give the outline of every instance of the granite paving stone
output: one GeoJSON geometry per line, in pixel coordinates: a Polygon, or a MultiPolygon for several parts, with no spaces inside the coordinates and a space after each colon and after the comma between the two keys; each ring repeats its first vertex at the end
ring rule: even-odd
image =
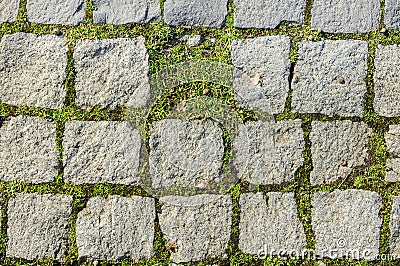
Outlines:
{"type": "Polygon", "coordinates": [[[385,140],[388,150],[388,158],[386,164],[386,181],[391,182],[395,182],[400,181],[400,125],[389,125],[389,131],[385,135],[385,140]]]}
{"type": "Polygon", "coordinates": [[[0,2],[0,23],[3,22],[15,22],[17,18],[20,0],[3,0],[1,1],[0,2]]]}

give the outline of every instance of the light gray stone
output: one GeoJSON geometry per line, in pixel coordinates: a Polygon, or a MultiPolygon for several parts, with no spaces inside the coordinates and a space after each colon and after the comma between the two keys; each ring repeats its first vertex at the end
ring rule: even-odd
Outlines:
{"type": "Polygon", "coordinates": [[[67,195],[39,194],[26,194],[24,193],[10,199],[8,203],[7,220],[7,236],[8,238],[6,252],[7,257],[14,257],[32,260],[43,258],[53,258],[59,260],[63,260],[66,254],[69,241],[69,227],[70,217],[72,210],[71,206],[73,198],[67,195]]]}
{"type": "Polygon", "coordinates": [[[15,22],[18,15],[19,2],[21,2],[18,0],[4,0],[0,1],[0,22],[15,22]]]}
{"type": "Polygon", "coordinates": [[[277,0],[234,0],[235,7],[236,7],[234,15],[234,26],[240,28],[275,28],[283,21],[296,22],[294,23],[302,24],[304,20],[306,1],[304,0],[287,0],[283,1],[277,0]]]}
{"type": "Polygon", "coordinates": [[[398,259],[400,256],[400,197],[398,196],[397,196],[393,198],[392,207],[389,225],[391,237],[390,238],[390,254],[395,255],[398,259]]]}
{"type": "Polygon", "coordinates": [[[154,123],[151,130],[149,163],[152,182],[152,187],[156,189],[180,186],[187,188],[205,188],[209,185],[221,182],[221,170],[223,161],[224,151],[222,132],[216,123],[210,120],[202,121],[197,120],[191,121],[186,121],[174,119],[168,119],[159,121],[154,123]]]}
{"type": "Polygon", "coordinates": [[[238,40],[233,42],[232,47],[232,60],[235,67],[234,74],[234,84],[235,100],[239,106],[251,110],[257,109],[270,114],[276,114],[284,111],[285,103],[288,96],[289,88],[289,84],[288,80],[290,73],[290,69],[291,63],[289,59],[290,43],[289,37],[285,36],[270,36],[268,37],[262,37],[251,39],[238,40]]]}
{"type": "Polygon", "coordinates": [[[367,63],[368,45],[366,41],[350,40],[327,40],[319,42],[303,42],[299,44],[299,59],[296,64],[294,71],[294,76],[292,82],[293,93],[292,100],[292,110],[301,113],[320,113],[330,116],[337,115],[349,117],[354,116],[363,117],[363,110],[364,96],[367,89],[364,79],[367,74],[367,63]]]}
{"type": "MultiPolygon", "coordinates": [[[[289,253],[295,251],[300,255],[306,247],[306,238],[303,226],[298,217],[298,215],[294,193],[286,193],[272,192],[264,196],[262,192],[254,194],[250,193],[242,194],[240,198],[240,205],[241,209],[240,216],[240,222],[239,249],[248,254],[259,254],[261,249],[264,255],[275,255],[279,250],[283,250],[289,253]]],[[[283,256],[290,256],[290,254],[280,254],[283,256]]]]}
{"type": "Polygon", "coordinates": [[[386,28],[391,29],[399,30],[400,28],[400,0],[385,0],[384,22],[385,24],[386,28]]]}
{"type": "Polygon", "coordinates": [[[148,23],[155,21],[159,21],[161,18],[161,11],[160,4],[159,0],[93,0],[93,2],[95,9],[93,13],[93,17],[94,23],[111,24],[122,24],[137,23],[141,24],[148,23]]]}
{"type": "Polygon", "coordinates": [[[74,55],[76,75],[76,104],[81,107],[93,106],[97,105],[106,108],[112,109],[122,106],[135,108],[145,106],[149,100],[150,90],[148,75],[149,70],[147,49],[146,50],[144,37],[138,37],[134,39],[125,38],[102,40],[83,40],[78,42],[75,48],[74,55]]]}
{"type": "Polygon", "coordinates": [[[139,131],[135,129],[127,122],[93,121],[71,121],[66,123],[63,144],[64,181],[68,182],[72,182],[76,184],[82,184],[87,183],[91,184],[98,183],[109,183],[131,185],[136,185],[139,180],[139,164],[141,144],[142,143],[139,131]]]}
{"type": "Polygon", "coordinates": [[[197,35],[189,36],[191,35],[187,35],[183,36],[182,40],[186,41],[187,45],[190,47],[196,47],[202,44],[204,40],[204,37],[201,35],[197,35]]]}
{"type": "Polygon", "coordinates": [[[190,26],[197,26],[212,27],[219,28],[225,25],[225,19],[227,15],[227,10],[228,0],[166,0],[164,4],[164,17],[165,21],[168,25],[175,26],[183,25],[190,26]]]}
{"type": "Polygon", "coordinates": [[[64,86],[66,77],[67,55],[68,50],[64,38],[52,35],[47,35],[37,36],[33,34],[20,32],[15,34],[3,36],[0,43],[0,101],[13,105],[25,105],[38,107],[58,109],[62,107],[66,93],[64,86]]]}
{"type": "Polygon", "coordinates": [[[291,121],[269,122],[250,122],[240,125],[237,136],[235,137],[233,147],[233,162],[238,174],[239,179],[247,181],[253,184],[279,184],[294,181],[295,172],[300,168],[304,161],[302,153],[304,149],[304,140],[303,131],[301,127],[301,120],[289,120],[291,121]]]}
{"type": "Polygon", "coordinates": [[[400,45],[392,45],[386,46],[378,45],[376,52],[375,63],[374,81],[375,89],[375,93],[374,108],[377,113],[383,116],[392,117],[400,116],[400,68],[399,64],[400,60],[400,45]]]}
{"type": "Polygon", "coordinates": [[[338,0],[314,0],[312,8],[312,15],[311,24],[313,28],[320,29],[325,32],[334,33],[365,33],[379,28],[380,20],[380,0],[360,0],[356,1],[338,0]]]}
{"type": "Polygon", "coordinates": [[[355,170],[365,167],[370,158],[369,151],[369,142],[374,132],[367,125],[361,122],[353,122],[345,120],[345,121],[324,122],[316,121],[312,122],[312,129],[310,135],[312,160],[313,164],[313,169],[310,177],[312,185],[330,184],[339,181],[343,181],[348,177],[353,174],[355,170]]]}
{"type": "Polygon", "coordinates": [[[211,195],[204,194],[190,197],[171,196],[160,198],[161,210],[159,217],[160,226],[165,238],[167,247],[171,248],[171,260],[178,263],[192,261],[196,261],[208,258],[217,258],[226,257],[226,251],[230,237],[231,227],[232,203],[229,196],[219,195],[211,195]]]}
{"type": "Polygon", "coordinates": [[[18,116],[9,118],[3,122],[0,128],[0,181],[6,182],[15,181],[29,182],[36,184],[54,181],[57,174],[58,162],[58,158],[59,154],[56,148],[56,123],[37,117],[18,116]]]}
{"type": "Polygon", "coordinates": [[[321,192],[315,193],[312,202],[312,228],[315,233],[316,241],[315,251],[318,256],[332,258],[346,258],[374,260],[379,253],[380,231],[382,220],[378,215],[382,206],[381,197],[378,193],[369,191],[357,190],[347,190],[343,191],[335,190],[332,192],[321,192]],[[336,250],[336,252],[329,252],[329,250],[336,250]]]}
{"type": "Polygon", "coordinates": [[[155,199],[136,196],[127,198],[116,195],[112,195],[105,199],[101,197],[95,197],[88,200],[87,207],[78,214],[76,225],[76,236],[79,258],[94,260],[106,260],[119,261],[125,258],[133,258],[134,260],[151,258],[154,254],[153,246],[154,234],[155,208],[155,199]]]}
{"type": "Polygon", "coordinates": [[[385,139],[388,150],[388,157],[386,165],[386,181],[391,182],[395,182],[400,181],[400,125],[389,125],[389,131],[385,135],[385,139]]]}

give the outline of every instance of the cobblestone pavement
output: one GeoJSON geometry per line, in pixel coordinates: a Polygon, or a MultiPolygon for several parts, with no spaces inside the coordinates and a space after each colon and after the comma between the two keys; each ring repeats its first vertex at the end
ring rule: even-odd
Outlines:
{"type": "Polygon", "coordinates": [[[0,190],[1,198],[0,265],[95,265],[113,263],[148,265],[172,265],[176,263],[200,265],[376,265],[384,261],[389,265],[400,264],[400,0],[268,0],[53,0],[0,0],[0,190]],[[166,67],[190,60],[216,60],[231,67],[232,88],[214,86],[203,81],[169,90],[155,100],[151,85],[151,75],[166,67]],[[166,115],[183,100],[201,95],[219,98],[241,117],[235,133],[231,135],[218,119],[206,114],[186,120],[166,115]],[[144,116],[141,111],[150,106],[151,111],[144,116]]]}

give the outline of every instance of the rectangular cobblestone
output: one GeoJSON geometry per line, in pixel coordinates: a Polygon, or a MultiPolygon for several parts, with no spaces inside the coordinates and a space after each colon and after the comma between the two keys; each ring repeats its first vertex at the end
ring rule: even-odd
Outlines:
{"type": "Polygon", "coordinates": [[[389,225],[391,237],[390,235],[390,254],[395,255],[398,259],[400,256],[400,197],[396,196],[395,198],[394,196],[392,203],[392,207],[389,225]]]}
{"type": "Polygon", "coordinates": [[[3,0],[1,1],[0,2],[0,23],[3,22],[15,22],[17,18],[20,0],[3,0]]]}
{"type": "Polygon", "coordinates": [[[391,29],[399,30],[400,28],[400,0],[385,0],[384,22],[386,28],[391,29]]]}
{"type": "Polygon", "coordinates": [[[385,140],[388,150],[388,157],[386,165],[386,181],[391,182],[395,182],[400,181],[400,125],[389,125],[389,131],[385,135],[385,140]]]}

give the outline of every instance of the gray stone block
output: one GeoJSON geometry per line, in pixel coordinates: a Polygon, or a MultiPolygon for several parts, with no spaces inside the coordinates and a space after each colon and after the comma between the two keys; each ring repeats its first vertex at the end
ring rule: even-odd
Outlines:
{"type": "Polygon", "coordinates": [[[17,0],[2,0],[4,1],[0,1],[0,22],[15,22],[17,18],[18,15],[19,3],[21,1],[17,0]]]}
{"type": "Polygon", "coordinates": [[[145,106],[149,100],[150,92],[150,88],[148,74],[149,70],[147,49],[146,50],[144,37],[138,37],[134,39],[125,38],[102,40],[83,40],[78,42],[75,48],[74,55],[76,75],[76,104],[81,107],[93,106],[97,105],[106,108],[112,109],[122,106],[135,108],[145,106]]]}
{"type": "Polygon", "coordinates": [[[321,113],[329,116],[338,115],[347,117],[354,116],[363,117],[363,112],[364,96],[367,89],[364,79],[367,74],[367,63],[368,45],[366,41],[350,40],[328,40],[319,42],[303,42],[299,44],[299,59],[296,64],[294,71],[294,76],[292,82],[293,93],[292,100],[292,110],[296,112],[305,113],[321,113]]]}
{"type": "Polygon", "coordinates": [[[18,194],[15,198],[11,198],[8,203],[7,220],[7,236],[8,238],[6,252],[6,257],[15,257],[30,260],[45,258],[51,258],[59,260],[63,260],[66,254],[69,241],[69,227],[70,217],[72,210],[71,206],[73,198],[67,195],[39,194],[27,194],[18,194]]]}
{"type": "Polygon", "coordinates": [[[400,116],[400,68],[399,64],[400,60],[400,45],[392,45],[386,46],[378,45],[376,52],[375,63],[374,81],[375,89],[375,93],[374,108],[377,113],[383,116],[392,117],[400,116]]]}
{"type": "Polygon", "coordinates": [[[294,181],[294,174],[303,163],[304,138],[301,126],[301,120],[290,120],[290,121],[268,122],[250,122],[240,125],[237,136],[235,137],[233,147],[233,163],[238,173],[238,179],[248,181],[253,184],[279,184],[294,181]]]}
{"type": "Polygon", "coordinates": [[[76,225],[76,239],[78,250],[79,258],[94,260],[106,260],[119,261],[125,258],[131,258],[135,260],[142,259],[150,259],[154,254],[153,248],[154,232],[155,210],[155,199],[136,196],[129,198],[113,195],[105,199],[101,197],[95,197],[88,200],[87,207],[78,214],[76,225]]]}
{"type": "Polygon", "coordinates": [[[374,260],[379,253],[380,231],[382,220],[379,215],[380,210],[382,206],[381,197],[378,193],[374,192],[359,190],[347,190],[343,191],[335,190],[332,192],[321,192],[315,193],[312,202],[312,227],[316,237],[316,244],[315,251],[318,256],[330,258],[346,258],[374,260]]]}
{"type": "Polygon", "coordinates": [[[66,93],[64,83],[66,78],[67,54],[68,50],[64,38],[52,35],[47,35],[37,36],[33,34],[20,32],[15,34],[3,36],[0,43],[0,101],[13,105],[25,105],[38,107],[58,109],[62,107],[66,93]]]}
{"type": "Polygon", "coordinates": [[[133,129],[129,122],[91,121],[71,121],[66,123],[63,144],[63,152],[64,178],[65,182],[72,182],[76,184],[112,183],[116,184],[135,185],[139,182],[139,164],[141,144],[142,143],[140,134],[138,130],[133,129]]]}
{"type": "Polygon", "coordinates": [[[386,165],[386,181],[391,182],[395,182],[400,181],[400,125],[389,125],[389,131],[385,135],[385,140],[388,150],[388,157],[386,165]]]}
{"type": "Polygon", "coordinates": [[[314,0],[312,8],[312,15],[311,24],[313,28],[320,29],[325,32],[332,33],[365,33],[379,28],[380,20],[380,0],[360,0],[356,1],[338,0],[314,0]]]}
{"type": "Polygon", "coordinates": [[[183,262],[196,261],[208,258],[217,258],[226,257],[226,251],[230,237],[231,227],[232,203],[229,196],[204,194],[190,197],[171,196],[160,198],[161,210],[161,214],[159,214],[159,220],[160,226],[165,238],[167,247],[171,250],[171,260],[178,263],[183,262]]]}
{"type": "Polygon", "coordinates": [[[275,28],[283,21],[296,22],[294,23],[302,24],[304,20],[306,1],[304,0],[287,0],[283,1],[277,0],[270,0],[266,1],[260,0],[234,0],[235,7],[236,7],[234,15],[234,26],[240,28],[275,28]]]}
{"type": "Polygon", "coordinates": [[[238,40],[233,42],[232,47],[232,60],[235,67],[234,74],[234,84],[235,100],[239,106],[251,110],[258,109],[266,113],[275,114],[283,112],[288,95],[289,89],[289,84],[288,80],[290,73],[290,69],[291,63],[289,59],[290,43],[289,37],[285,36],[271,36],[267,37],[262,37],[251,39],[238,40]]]}
{"type": "Polygon", "coordinates": [[[399,30],[400,28],[400,0],[385,0],[384,22],[385,24],[386,28],[391,29],[399,30]]]}
{"type": "MultiPolygon", "coordinates": [[[[283,250],[289,253],[294,251],[298,254],[302,254],[302,251],[306,249],[306,238],[303,226],[298,217],[298,215],[294,193],[286,193],[272,192],[264,196],[262,192],[254,194],[250,193],[242,194],[240,198],[240,204],[241,208],[240,217],[240,224],[239,249],[248,254],[261,254],[273,256],[278,254],[279,250],[283,250]]],[[[290,256],[290,254],[279,254],[282,256],[290,256]]]]}
{"type": "Polygon", "coordinates": [[[7,182],[15,181],[28,182],[36,184],[54,181],[57,174],[58,162],[58,158],[59,154],[56,148],[56,123],[37,117],[18,116],[9,118],[3,122],[0,128],[0,181],[7,182]]]}
{"type": "Polygon", "coordinates": [[[93,17],[94,23],[109,24],[121,24],[138,23],[140,24],[149,23],[153,21],[159,21],[161,18],[161,11],[160,4],[159,0],[93,0],[93,2],[95,9],[93,13],[93,17]]]}
{"type": "Polygon", "coordinates": [[[370,158],[369,151],[369,141],[374,132],[365,124],[361,122],[341,121],[327,122],[313,121],[310,135],[312,160],[313,164],[313,169],[310,177],[312,185],[330,184],[339,181],[343,181],[348,177],[353,174],[355,170],[364,168],[370,158]]]}
{"type": "Polygon", "coordinates": [[[391,237],[390,238],[390,254],[395,255],[397,258],[400,257],[400,197],[398,196],[397,196],[393,198],[392,207],[389,225],[391,237]]]}
{"type": "Polygon", "coordinates": [[[50,1],[46,0],[27,0],[27,6],[26,4],[27,14],[27,19],[29,22],[41,24],[53,24],[76,25],[82,23],[84,20],[86,5],[86,0],[54,0],[50,1]]]}
{"type": "Polygon", "coordinates": [[[197,26],[212,27],[219,28],[225,25],[225,19],[227,15],[227,10],[228,0],[166,0],[164,4],[164,17],[165,21],[168,25],[175,26],[183,25],[190,26],[197,26]]]}
{"type": "Polygon", "coordinates": [[[151,130],[150,145],[150,154],[149,158],[150,172],[153,188],[160,189],[177,186],[181,186],[185,188],[207,188],[207,186],[221,182],[221,171],[224,153],[224,148],[222,134],[221,130],[215,122],[209,120],[203,121],[187,121],[172,119],[158,121],[154,123],[151,130]]]}

